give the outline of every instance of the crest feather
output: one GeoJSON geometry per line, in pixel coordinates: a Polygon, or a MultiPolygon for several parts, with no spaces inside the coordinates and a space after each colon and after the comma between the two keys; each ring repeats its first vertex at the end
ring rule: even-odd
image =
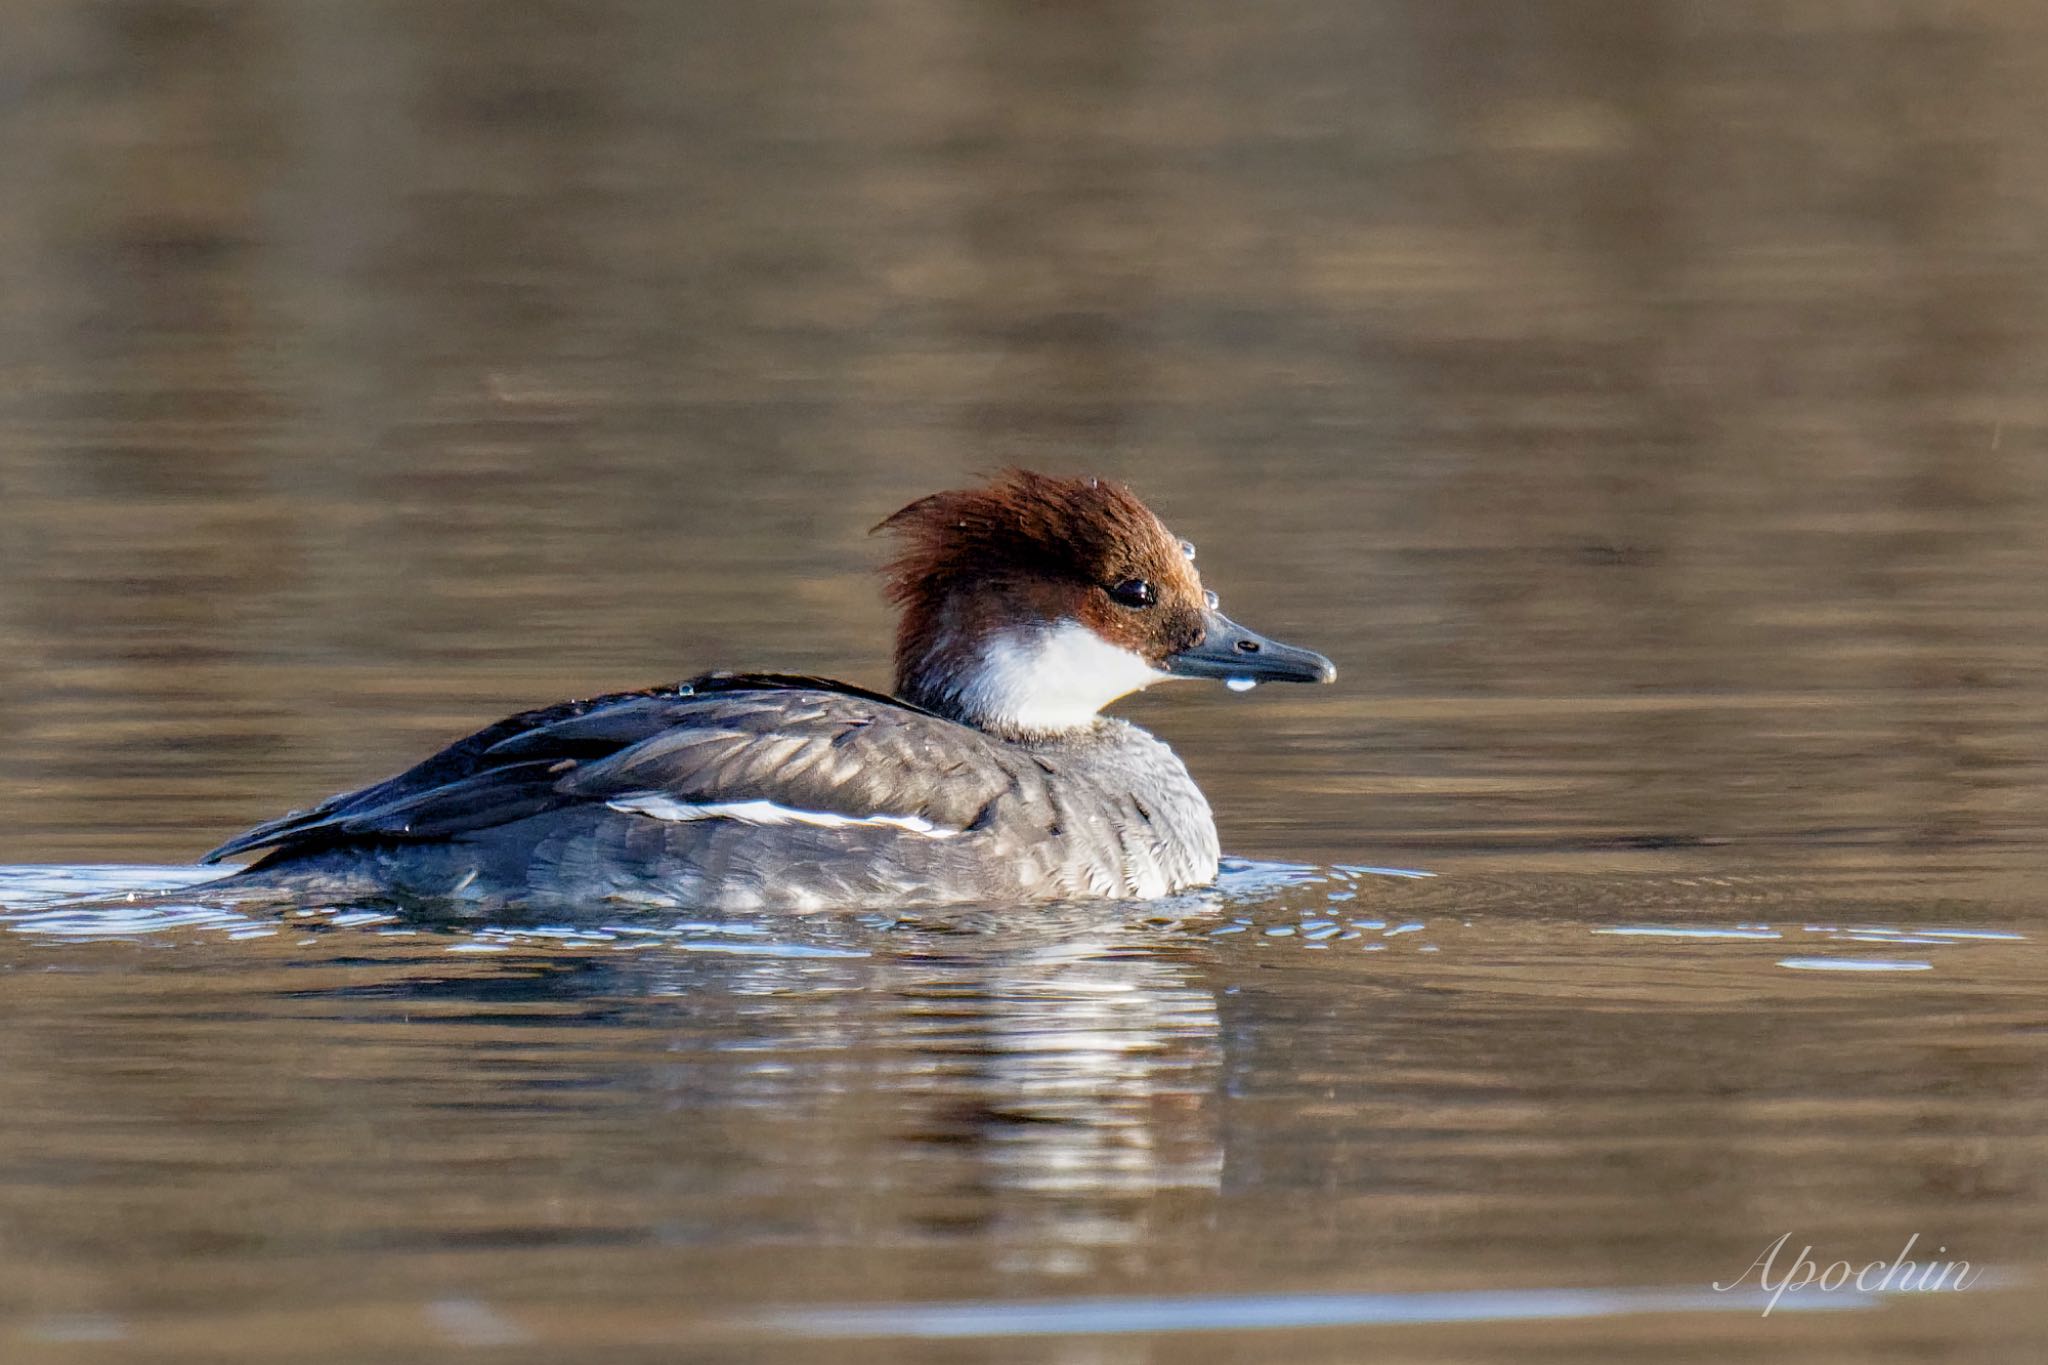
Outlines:
{"type": "Polygon", "coordinates": [[[1018,572],[1092,584],[1117,571],[1138,546],[1150,551],[1176,543],[1155,515],[1123,484],[1091,477],[1063,477],[1010,468],[982,487],[942,492],[911,503],[873,528],[900,537],[901,550],[882,568],[890,599],[902,606],[941,592],[964,577],[993,582],[1018,572]]]}

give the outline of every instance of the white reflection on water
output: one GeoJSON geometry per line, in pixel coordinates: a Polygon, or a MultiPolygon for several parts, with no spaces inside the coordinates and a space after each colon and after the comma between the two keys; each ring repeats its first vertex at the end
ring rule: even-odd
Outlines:
{"type": "MultiPolygon", "coordinates": [[[[299,920],[335,928],[375,927],[395,937],[432,929],[464,937],[448,950],[473,952],[540,944],[568,948],[664,948],[677,951],[767,956],[863,956],[866,949],[806,941],[821,926],[826,937],[920,922],[970,930],[985,918],[1016,922],[1020,911],[940,910],[900,919],[887,914],[677,920],[669,923],[615,920],[616,908],[605,910],[606,919],[576,924],[494,922],[479,924],[428,914],[405,916],[380,906],[237,907],[229,899],[210,900],[199,887],[220,877],[220,869],[177,865],[0,865],[0,923],[18,933],[72,939],[128,939],[189,929],[224,930],[232,937],[257,937],[299,920]],[[191,899],[172,893],[191,888],[191,899]]],[[[1259,908],[1281,892],[1304,887],[1334,903],[1354,899],[1353,885],[1371,878],[1420,879],[1435,875],[1419,870],[1340,865],[1328,867],[1226,858],[1215,886],[1150,903],[1121,903],[1117,915],[1162,927],[1245,907],[1259,908]]],[[[1353,928],[1382,929],[1379,922],[1351,921],[1353,928]]],[[[1388,931],[1389,935],[1421,929],[1418,922],[1388,931]]]]}
{"type": "MultiPolygon", "coordinates": [[[[1876,925],[1838,926],[1812,923],[1780,931],[1767,925],[1748,924],[1729,927],[1689,925],[1623,925],[1594,927],[1592,934],[1636,938],[1702,941],[1784,941],[1790,934],[1819,940],[1823,943],[1946,948],[1970,945],[2025,942],[2027,936],[2018,932],[1982,929],[1904,928],[1876,925]]],[[[1851,973],[1910,973],[1934,970],[1933,961],[1804,954],[1774,959],[1775,967],[1799,971],[1851,973]]]]}
{"type": "Polygon", "coordinates": [[[1783,938],[1779,932],[1767,929],[1690,927],[1678,926],[1613,926],[1593,929],[1594,934],[1619,936],[1676,938],[1702,940],[1773,940],[1783,938]]]}
{"type": "Polygon", "coordinates": [[[771,1309],[750,1321],[789,1335],[825,1338],[946,1338],[1292,1329],[1313,1327],[1597,1318],[1650,1313],[1738,1312],[1833,1311],[1874,1307],[1893,1295],[1855,1290],[1788,1292],[1773,1305],[1773,1296],[1763,1290],[1721,1293],[1693,1288],[1557,1289],[1505,1291],[1090,1298],[1010,1302],[911,1303],[771,1309]]]}
{"type": "Polygon", "coordinates": [[[1187,964],[1167,956],[1137,954],[1107,937],[1029,948],[992,961],[978,985],[978,1009],[941,1015],[921,1041],[940,1055],[976,1054],[975,1082],[1000,1109],[988,1152],[993,1179],[1015,1189],[1074,1194],[1148,1191],[1169,1187],[1213,1187],[1222,1172],[1222,1150],[1214,1123],[1190,1125],[1187,1117],[1210,1106],[1220,1065],[1220,1024],[1214,994],[1191,978],[1187,964]],[[1171,1141],[1162,1141],[1153,1115],[1162,1108],[1175,1111],[1171,1141]]]}
{"type": "Polygon", "coordinates": [[[0,867],[0,923],[18,933],[77,940],[124,940],[181,930],[226,931],[232,938],[276,932],[273,917],[245,915],[223,904],[171,901],[148,894],[215,879],[220,874],[215,869],[184,866],[106,865],[0,867]],[[87,897],[98,898],[91,906],[65,904],[87,897]]]}

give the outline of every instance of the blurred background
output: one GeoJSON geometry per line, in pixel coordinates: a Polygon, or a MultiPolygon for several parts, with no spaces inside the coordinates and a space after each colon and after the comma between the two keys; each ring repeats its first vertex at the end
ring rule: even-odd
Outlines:
{"type": "Polygon", "coordinates": [[[1187,537],[1235,615],[1340,659],[1336,692],[1147,697],[1129,712],[1168,731],[1216,795],[1231,849],[1275,856],[1569,850],[1740,838],[1768,849],[2035,840],[2048,772],[2044,266],[2048,266],[2048,14],[2023,4],[1295,2],[1263,5],[777,0],[737,7],[609,0],[431,4],[5,0],[0,69],[0,858],[183,861],[253,819],[373,777],[506,708],[744,664],[886,679],[887,628],[865,529],[908,499],[1010,463],[1127,477],[1187,537]]]}

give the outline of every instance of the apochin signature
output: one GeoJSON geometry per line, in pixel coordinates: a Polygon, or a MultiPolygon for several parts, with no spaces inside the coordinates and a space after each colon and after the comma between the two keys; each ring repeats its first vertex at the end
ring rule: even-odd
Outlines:
{"type": "MultiPolygon", "coordinates": [[[[1888,1260],[1870,1261],[1859,1267],[1847,1260],[1836,1260],[1823,1266],[1812,1259],[1812,1246],[1803,1246],[1778,1279],[1773,1279],[1777,1260],[1792,1235],[1788,1230],[1769,1245],[1730,1283],[1712,1282],[1713,1290],[1725,1293],[1742,1285],[1754,1270],[1757,1285],[1771,1296],[1761,1315],[1767,1318],[1785,1292],[1811,1288],[1835,1292],[1852,1286],[1863,1294],[1967,1288],[1984,1274],[1965,1260],[1932,1260],[1918,1262],[1907,1258],[1919,1240],[1919,1233],[1912,1234],[1896,1256],[1888,1260]]],[[[1940,1246],[1936,1253],[1945,1254],[1948,1248],[1940,1246]]]]}

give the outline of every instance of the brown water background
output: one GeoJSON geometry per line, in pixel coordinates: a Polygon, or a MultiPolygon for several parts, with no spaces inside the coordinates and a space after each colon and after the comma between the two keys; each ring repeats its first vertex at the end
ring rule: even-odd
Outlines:
{"type": "Polygon", "coordinates": [[[2048,854],[2048,11],[2016,3],[765,3],[6,3],[0,34],[0,863],[180,863],[253,821],[382,774],[509,708],[744,664],[884,681],[888,629],[865,529],[908,499],[1012,462],[1127,477],[1190,540],[1233,616],[1339,660],[1336,689],[1168,690],[1121,708],[1177,745],[1209,792],[1240,871],[1223,899],[1161,913],[903,924],[513,927],[66,920],[35,909],[54,892],[151,882],[140,872],[10,873],[17,932],[0,942],[0,1342],[7,1360],[847,1358],[1205,1359],[2033,1359],[2045,1323],[2027,1284],[2048,1267],[2040,880],[2048,854]],[[1384,1305],[1315,1331],[987,1330],[935,1345],[930,1321],[790,1326],[797,1305],[1263,1295],[1709,1289],[1787,1230],[1824,1260],[1890,1257],[1909,1234],[1999,1270],[2007,1286],[1831,1313],[1637,1312],[1457,1325],[1448,1298],[1398,1326],[1384,1305]]]}

